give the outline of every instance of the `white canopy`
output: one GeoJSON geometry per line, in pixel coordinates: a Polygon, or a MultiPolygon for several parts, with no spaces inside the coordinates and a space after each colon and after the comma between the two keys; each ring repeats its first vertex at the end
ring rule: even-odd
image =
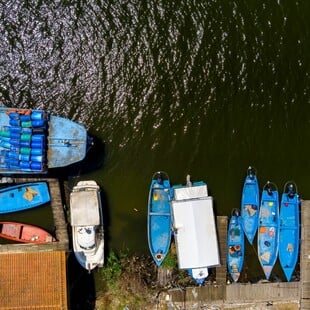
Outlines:
{"type": "Polygon", "coordinates": [[[206,187],[202,186],[194,186],[174,189],[179,194],[174,197],[183,198],[180,201],[176,200],[172,201],[173,219],[173,223],[175,231],[175,237],[178,257],[179,269],[188,269],[218,266],[220,263],[219,253],[215,220],[213,210],[213,198],[207,195],[206,187]],[[194,196],[198,193],[198,199],[194,196]],[[200,194],[204,192],[206,195],[200,194]]]}
{"type": "Polygon", "coordinates": [[[177,200],[181,200],[195,198],[203,198],[208,196],[208,194],[207,185],[201,185],[199,186],[195,186],[185,187],[175,188],[174,191],[174,199],[177,200]]]}
{"type": "Polygon", "coordinates": [[[70,212],[71,222],[71,226],[92,226],[100,224],[100,219],[98,194],[96,189],[87,189],[89,190],[73,191],[70,196],[70,206],[71,214],[70,212]]]}

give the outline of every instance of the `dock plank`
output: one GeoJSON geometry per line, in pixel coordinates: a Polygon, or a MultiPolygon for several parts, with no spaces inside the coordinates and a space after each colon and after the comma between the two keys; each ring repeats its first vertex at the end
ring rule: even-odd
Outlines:
{"type": "Polygon", "coordinates": [[[226,216],[217,216],[217,225],[218,241],[219,245],[220,261],[221,265],[220,266],[216,268],[216,280],[217,284],[224,284],[226,283],[227,275],[227,269],[226,265],[227,263],[226,259],[227,245],[227,229],[228,217],[226,216]]]}

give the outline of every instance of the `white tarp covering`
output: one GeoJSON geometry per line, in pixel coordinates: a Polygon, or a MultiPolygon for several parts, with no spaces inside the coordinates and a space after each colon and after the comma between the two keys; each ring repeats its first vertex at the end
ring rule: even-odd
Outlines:
{"type": "Polygon", "coordinates": [[[178,258],[179,269],[184,269],[201,268],[205,267],[218,266],[220,263],[217,235],[213,210],[213,199],[209,196],[205,196],[203,199],[200,194],[198,199],[192,198],[193,190],[197,192],[194,185],[193,187],[178,188],[178,197],[188,197],[180,201],[173,200],[172,204],[173,216],[173,224],[175,231],[175,236],[178,258]],[[184,190],[182,194],[182,189],[184,190]]]}
{"type": "Polygon", "coordinates": [[[100,218],[99,207],[98,194],[95,189],[87,189],[89,190],[73,191],[70,196],[70,208],[71,226],[92,226],[100,224],[100,218]]]}
{"type": "Polygon", "coordinates": [[[200,186],[195,186],[187,187],[175,188],[174,191],[174,199],[177,200],[181,200],[193,198],[200,198],[207,197],[208,195],[207,185],[202,185],[200,186]]]}

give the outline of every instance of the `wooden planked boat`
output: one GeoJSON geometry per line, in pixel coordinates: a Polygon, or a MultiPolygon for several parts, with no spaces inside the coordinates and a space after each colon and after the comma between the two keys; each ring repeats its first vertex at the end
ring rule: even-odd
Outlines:
{"type": "Polygon", "coordinates": [[[57,241],[50,233],[40,227],[28,224],[16,222],[0,222],[0,237],[6,239],[17,242],[28,243],[39,244],[53,242],[57,241]]]}
{"type": "Polygon", "coordinates": [[[268,181],[263,189],[260,208],[258,226],[258,238],[257,242],[258,250],[258,257],[266,277],[268,281],[270,276],[270,275],[277,259],[278,254],[279,242],[279,201],[278,192],[277,188],[275,184],[268,181]]]}
{"type": "Polygon", "coordinates": [[[0,189],[0,214],[15,212],[25,210],[36,207],[40,206],[50,201],[50,196],[48,186],[46,182],[32,182],[30,183],[26,183],[5,187],[0,189]]]}
{"type": "Polygon", "coordinates": [[[229,221],[228,229],[227,244],[228,253],[227,254],[227,264],[228,270],[233,281],[237,282],[240,276],[243,267],[245,251],[244,242],[244,234],[241,223],[242,219],[240,215],[240,210],[234,209],[231,217],[229,221]]]}
{"type": "Polygon", "coordinates": [[[242,227],[245,234],[250,244],[253,244],[254,237],[255,237],[258,225],[259,207],[260,202],[259,199],[259,187],[255,169],[253,167],[249,167],[247,171],[247,175],[245,179],[242,192],[241,207],[242,227]]]}
{"type": "Polygon", "coordinates": [[[147,228],[149,249],[153,259],[158,267],[160,266],[168,253],[170,248],[171,238],[171,209],[170,205],[171,195],[171,187],[168,175],[164,172],[160,171],[153,175],[149,191],[148,201],[147,228]]]}
{"type": "Polygon", "coordinates": [[[97,267],[103,267],[104,261],[104,241],[103,218],[100,189],[95,181],[79,181],[70,194],[70,219],[72,230],[73,248],[75,256],[81,266],[90,272],[92,270],[97,267]]]}
{"type": "Polygon", "coordinates": [[[300,201],[298,193],[296,184],[293,182],[287,182],[284,187],[284,191],[281,198],[280,217],[279,245],[279,260],[287,281],[290,281],[296,266],[298,258],[300,237],[300,228],[299,213],[300,201]]]}
{"type": "Polygon", "coordinates": [[[49,168],[64,167],[82,160],[85,156],[91,142],[86,130],[83,126],[65,118],[52,115],[49,111],[0,107],[0,174],[46,173],[49,168]]]}

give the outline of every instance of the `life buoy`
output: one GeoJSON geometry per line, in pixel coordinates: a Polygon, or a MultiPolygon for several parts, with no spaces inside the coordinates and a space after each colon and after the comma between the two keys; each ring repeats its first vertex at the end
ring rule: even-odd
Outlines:
{"type": "Polygon", "coordinates": [[[240,251],[241,250],[241,246],[239,245],[235,245],[234,247],[236,251],[240,251]]]}

